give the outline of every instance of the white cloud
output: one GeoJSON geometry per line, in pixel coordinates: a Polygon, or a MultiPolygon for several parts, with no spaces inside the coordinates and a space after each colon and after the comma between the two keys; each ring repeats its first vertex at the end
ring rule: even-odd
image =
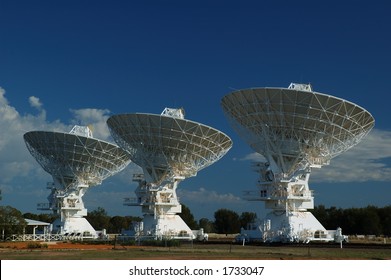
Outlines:
{"type": "MultiPolygon", "coordinates": [[[[38,110],[38,114],[20,114],[7,100],[4,89],[0,88],[0,128],[2,132],[0,136],[0,187],[3,191],[3,205],[12,202],[12,206],[26,212],[35,212],[36,202],[45,202],[49,192],[45,187],[47,181],[51,181],[51,176],[42,169],[28,151],[23,139],[23,134],[32,130],[40,130],[68,132],[74,124],[88,125],[92,123],[94,137],[105,140],[111,140],[110,134],[106,124],[110,111],[105,109],[91,109],[93,108],[71,110],[71,122],[66,124],[59,120],[51,121],[47,120],[43,104],[39,98],[33,96],[29,98],[30,105],[38,110]]],[[[319,170],[314,170],[310,181],[327,182],[337,181],[341,182],[374,181],[391,181],[391,131],[373,130],[361,143],[347,152],[332,160],[330,166],[326,166],[319,170]]],[[[120,209],[125,208],[125,212],[131,210],[121,205],[124,196],[132,196],[136,184],[131,181],[133,173],[141,172],[140,168],[131,163],[125,170],[114,176],[108,181],[103,182],[101,187],[91,189],[91,203],[88,202],[88,195],[90,191],[86,194],[86,204],[94,207],[103,201],[108,192],[111,198],[104,203],[105,208],[120,209]]],[[[232,193],[221,193],[203,188],[192,190],[179,187],[178,192],[181,201],[192,203],[200,215],[211,215],[211,208],[234,207],[242,211],[250,208],[257,204],[250,204],[232,193]]],[[[240,160],[263,161],[263,157],[256,153],[250,153],[240,160]]]]}
{"type": "Polygon", "coordinates": [[[265,157],[262,155],[258,153],[254,152],[249,154],[248,154],[239,160],[248,161],[261,162],[266,161],[265,157]]]}
{"type": "Polygon", "coordinates": [[[43,105],[42,104],[39,98],[38,98],[34,96],[30,96],[29,98],[29,102],[32,107],[37,109],[40,110],[41,110],[43,105]]]}
{"type": "MultiPolygon", "coordinates": [[[[109,110],[89,109],[70,110],[73,115],[71,124],[65,124],[59,120],[51,121],[47,120],[43,104],[38,97],[32,96],[29,98],[30,106],[38,110],[38,114],[20,114],[17,109],[10,105],[5,94],[5,90],[0,87],[0,129],[2,132],[0,135],[0,187],[3,191],[3,203],[6,204],[11,202],[13,207],[26,211],[35,211],[35,206],[37,202],[44,202],[49,192],[45,187],[47,181],[51,181],[51,176],[44,171],[29,152],[26,147],[23,136],[27,131],[38,130],[68,132],[74,124],[92,124],[94,128],[94,137],[105,140],[109,138],[109,132],[107,128],[106,121],[109,110]],[[26,193],[31,193],[27,201],[21,201],[26,198],[26,193]]],[[[124,185],[131,184],[131,176],[122,175],[115,178],[119,184],[124,185]]]]}
{"type": "Polygon", "coordinates": [[[220,193],[213,190],[208,190],[202,187],[196,190],[188,190],[188,189],[179,187],[177,192],[181,204],[185,204],[192,212],[196,219],[204,218],[205,217],[209,219],[213,220],[214,213],[219,209],[226,208],[232,210],[239,214],[245,212],[253,212],[257,213],[258,217],[262,217],[264,214],[264,205],[256,202],[249,202],[234,194],[228,192],[226,193],[220,193]]]}
{"type": "Polygon", "coordinates": [[[184,189],[178,189],[178,194],[180,198],[185,200],[190,201],[200,202],[200,198],[202,198],[202,202],[205,203],[222,203],[220,202],[231,204],[238,203],[242,203],[243,201],[241,198],[230,193],[224,193],[222,194],[215,191],[211,191],[204,189],[202,187],[195,191],[192,191],[184,189]]]}
{"type": "Polygon", "coordinates": [[[8,101],[5,97],[5,91],[0,88],[0,128],[2,132],[0,135],[0,185],[11,181],[15,178],[21,176],[27,176],[30,171],[38,167],[38,165],[28,152],[23,139],[23,134],[28,131],[38,129],[63,130],[64,126],[58,122],[48,123],[43,119],[44,115],[40,114],[39,116],[27,115],[21,116],[15,108],[9,105],[8,101]]]}
{"type": "Polygon", "coordinates": [[[38,97],[32,96],[30,96],[29,99],[30,106],[38,110],[40,114],[39,117],[40,119],[45,120],[46,118],[46,112],[43,108],[43,105],[38,97]]]}
{"type": "Polygon", "coordinates": [[[84,109],[72,109],[70,110],[74,117],[73,122],[78,123],[82,125],[88,125],[92,126],[93,133],[94,137],[102,140],[106,140],[112,139],[108,128],[106,122],[109,116],[110,111],[106,109],[100,109],[86,108],[84,109]]]}
{"type": "Polygon", "coordinates": [[[100,186],[92,187],[86,194],[83,198],[85,205],[89,212],[90,212],[100,207],[106,210],[108,214],[112,216],[116,215],[129,216],[141,216],[141,207],[132,207],[123,205],[124,198],[130,197],[134,197],[135,195],[131,188],[129,188],[129,191],[123,190],[110,186],[104,185],[106,186],[100,186]],[[107,191],[110,187],[111,191],[107,191]]]}
{"type": "Polygon", "coordinates": [[[390,164],[391,154],[391,131],[373,129],[362,142],[348,151],[331,160],[330,165],[329,166],[325,166],[318,170],[313,169],[312,181],[323,182],[354,182],[377,181],[391,181],[391,168],[390,164]]]}
{"type": "Polygon", "coordinates": [[[8,101],[5,97],[4,94],[5,96],[5,91],[1,86],[0,89],[0,106],[3,106],[1,107],[8,105],[8,101]]]}
{"type": "MultiPolygon", "coordinates": [[[[0,122],[4,123],[7,122],[11,124],[19,117],[19,113],[13,107],[9,106],[8,100],[5,97],[5,91],[4,89],[0,87],[0,115],[1,117],[0,122]]],[[[3,130],[1,131],[5,131],[7,130],[3,130]]]]}
{"type": "Polygon", "coordinates": [[[189,190],[185,188],[178,187],[177,193],[181,204],[187,205],[197,220],[204,217],[213,220],[213,214],[219,209],[224,208],[228,208],[239,213],[241,212],[250,211],[246,209],[250,204],[239,197],[231,193],[219,193],[213,190],[208,190],[202,187],[196,190],[189,190]]]}
{"type": "MultiPolygon", "coordinates": [[[[320,169],[313,169],[311,179],[312,182],[353,182],[376,181],[391,181],[391,168],[390,164],[391,160],[391,131],[375,129],[373,129],[360,143],[344,153],[331,160],[330,165],[324,166],[320,169]]],[[[263,156],[257,153],[249,153],[240,160],[261,161],[265,160],[263,156]]]]}

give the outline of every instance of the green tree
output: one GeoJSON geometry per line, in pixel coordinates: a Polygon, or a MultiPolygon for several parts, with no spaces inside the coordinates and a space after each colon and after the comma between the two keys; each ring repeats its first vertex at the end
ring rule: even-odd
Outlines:
{"type": "Polygon", "coordinates": [[[240,224],[239,215],[235,212],[231,210],[227,209],[219,209],[214,213],[215,221],[214,223],[217,233],[223,234],[227,234],[236,233],[240,232],[240,224]]]}
{"type": "Polygon", "coordinates": [[[189,227],[189,228],[194,230],[199,228],[197,223],[193,215],[188,207],[183,204],[182,205],[182,210],[180,214],[179,215],[183,220],[189,227]]]}
{"type": "MultiPolygon", "coordinates": [[[[350,208],[348,209],[344,209],[342,215],[341,222],[339,226],[340,227],[342,228],[344,234],[354,234],[361,233],[360,225],[361,223],[359,215],[359,209],[355,208],[350,208]]],[[[332,220],[333,216],[330,216],[329,219],[332,220]]],[[[326,228],[329,229],[331,228],[326,228]]]]}
{"type": "Polygon", "coordinates": [[[314,209],[309,210],[320,222],[322,225],[326,227],[326,223],[328,223],[328,213],[326,207],[323,205],[318,205],[320,206],[315,206],[314,209]]]}
{"type": "Polygon", "coordinates": [[[368,206],[368,207],[360,209],[359,214],[361,233],[360,231],[361,234],[372,235],[378,235],[382,234],[381,230],[381,226],[380,219],[377,212],[377,207],[372,206],[368,206]]]}
{"type": "Polygon", "coordinates": [[[205,233],[210,233],[215,232],[214,225],[214,223],[208,219],[206,218],[201,218],[199,221],[199,228],[203,228],[205,233]]]}
{"type": "Polygon", "coordinates": [[[139,217],[127,216],[114,216],[110,218],[109,224],[108,233],[121,233],[122,229],[129,229],[130,227],[133,222],[139,222],[143,219],[139,217]]]}
{"type": "Polygon", "coordinates": [[[117,216],[113,216],[115,217],[110,218],[110,225],[108,229],[108,232],[111,233],[121,233],[122,229],[128,229],[132,220],[131,219],[130,217],[117,216]]]}
{"type": "Polygon", "coordinates": [[[378,209],[378,214],[381,222],[382,230],[382,234],[387,236],[391,236],[391,205],[389,206],[388,206],[378,209]]]}
{"type": "Polygon", "coordinates": [[[91,225],[96,230],[108,229],[110,225],[110,218],[107,214],[106,210],[104,208],[100,207],[96,208],[98,209],[92,211],[89,213],[88,214],[86,218],[91,225]]]}
{"type": "Polygon", "coordinates": [[[10,206],[0,206],[0,222],[2,233],[2,239],[4,239],[12,235],[13,234],[22,234],[27,224],[21,212],[15,208],[14,208],[10,206]]]}
{"type": "Polygon", "coordinates": [[[247,225],[256,221],[257,217],[256,213],[252,212],[244,212],[240,215],[240,219],[239,217],[241,228],[242,228],[246,229],[247,225]]]}
{"type": "Polygon", "coordinates": [[[337,227],[341,227],[344,233],[349,235],[354,234],[366,234],[381,235],[381,234],[389,236],[391,232],[391,206],[380,208],[373,206],[368,206],[364,208],[352,208],[344,209],[333,207],[325,208],[322,204],[311,211],[326,229],[336,229],[337,227]]]}

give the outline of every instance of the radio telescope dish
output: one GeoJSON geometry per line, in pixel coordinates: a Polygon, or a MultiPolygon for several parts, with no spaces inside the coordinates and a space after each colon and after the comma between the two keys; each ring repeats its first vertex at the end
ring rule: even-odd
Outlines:
{"type": "Polygon", "coordinates": [[[145,230],[150,230],[145,226],[154,227],[159,226],[160,230],[152,230],[157,237],[161,233],[164,227],[172,233],[177,234],[182,230],[191,237],[191,232],[183,221],[179,222],[180,217],[173,214],[181,213],[181,206],[178,201],[176,195],[177,184],[182,180],[188,177],[196,176],[197,172],[215,162],[225,155],[232,145],[231,139],[223,133],[211,127],[192,121],[184,119],[183,109],[174,109],[166,108],[161,115],[139,113],[115,115],[110,117],[107,122],[113,137],[119,146],[128,152],[132,161],[143,169],[145,180],[139,180],[140,184],[136,192],[139,202],[127,204],[131,205],[152,205],[152,207],[142,207],[145,214],[144,223],[145,230]],[[170,224],[170,219],[177,221],[170,224]],[[156,220],[161,220],[160,224],[156,220]]]}
{"type": "MultiPolygon", "coordinates": [[[[234,129],[250,146],[254,150],[265,157],[267,162],[257,164],[261,176],[260,181],[260,192],[255,196],[247,196],[251,200],[261,200],[266,201],[266,207],[279,211],[284,210],[292,216],[298,215],[297,210],[309,217],[310,213],[303,210],[313,208],[313,198],[311,192],[308,188],[308,181],[311,167],[318,167],[329,164],[331,159],[357,144],[367,135],[374,125],[374,119],[370,113],[358,105],[340,98],[312,91],[311,85],[297,84],[292,83],[288,88],[258,88],[239,90],[224,96],[221,103],[224,113],[234,129]]],[[[286,235],[297,237],[299,226],[290,221],[286,223],[291,227],[296,227],[295,232],[286,235]]],[[[281,228],[273,230],[281,232],[281,228]]],[[[323,231],[323,226],[318,229],[323,231]]]]}
{"type": "Polygon", "coordinates": [[[107,122],[113,137],[118,144],[129,153],[132,161],[143,168],[145,172],[150,176],[150,180],[155,183],[159,183],[166,179],[174,177],[188,177],[195,176],[198,171],[210,165],[221,158],[229,149],[232,144],[230,138],[223,133],[211,127],[195,122],[167,115],[161,115],[136,113],[132,114],[115,115],[109,118],[107,122]]]}
{"type": "Polygon", "coordinates": [[[92,236],[96,237],[95,231],[84,217],[87,213],[82,198],[88,187],[101,184],[103,180],[117,173],[122,170],[129,164],[130,160],[128,154],[116,145],[100,140],[93,138],[91,130],[87,127],[75,126],[70,133],[66,133],[43,131],[31,131],[24,134],[24,140],[29,151],[46,172],[52,175],[54,182],[47,185],[51,190],[51,194],[48,198],[49,204],[39,204],[40,210],[53,210],[55,214],[59,214],[60,218],[54,223],[58,228],[54,230],[64,234],[80,233],[89,232],[92,236]]]}
{"type": "Polygon", "coordinates": [[[224,97],[222,101],[223,110],[238,134],[257,152],[265,156],[272,157],[284,173],[293,173],[301,164],[320,165],[328,164],[330,159],[342,153],[358,143],[371,129],[374,125],[374,120],[370,113],[353,103],[336,97],[306,90],[296,90],[291,84],[290,88],[259,88],[236,91],[224,97]]]}

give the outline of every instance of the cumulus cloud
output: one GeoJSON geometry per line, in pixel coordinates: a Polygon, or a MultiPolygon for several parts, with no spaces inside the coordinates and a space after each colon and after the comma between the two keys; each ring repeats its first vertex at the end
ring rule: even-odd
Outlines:
{"type": "MultiPolygon", "coordinates": [[[[0,135],[0,187],[3,191],[3,204],[13,203],[13,207],[17,207],[22,211],[34,211],[37,202],[44,202],[47,195],[45,191],[46,182],[52,180],[50,175],[46,173],[27,150],[23,137],[26,132],[34,130],[40,130],[64,132],[68,132],[76,124],[91,124],[94,128],[94,137],[105,140],[109,138],[109,132],[107,128],[106,121],[109,111],[96,109],[85,109],[71,110],[72,118],[70,123],[66,124],[59,120],[51,121],[47,120],[45,110],[43,104],[39,98],[33,95],[29,99],[30,106],[38,110],[38,114],[20,114],[17,109],[10,104],[7,99],[5,90],[0,87],[0,128],[2,132],[0,135]],[[27,201],[21,201],[21,197],[25,197],[26,192],[32,194],[27,201]],[[41,193],[45,193],[43,197],[41,193]]],[[[131,184],[131,177],[120,176],[118,179],[119,184],[131,184]]]]}
{"type": "Polygon", "coordinates": [[[29,99],[30,106],[34,108],[39,111],[40,115],[38,116],[43,120],[47,119],[46,118],[46,112],[43,108],[43,105],[38,97],[32,96],[30,96],[29,99]]]}
{"type": "Polygon", "coordinates": [[[202,187],[195,191],[186,190],[184,189],[180,189],[179,188],[178,193],[182,200],[183,199],[187,200],[188,201],[194,201],[199,202],[201,197],[203,203],[230,203],[228,204],[242,203],[243,201],[241,198],[230,193],[218,193],[215,191],[206,190],[206,189],[202,187]]]}
{"type": "MultiPolygon", "coordinates": [[[[110,111],[106,109],[83,108],[70,110],[71,120],[68,124],[59,120],[51,121],[46,119],[44,104],[38,97],[33,96],[29,98],[30,106],[37,110],[38,114],[27,114],[21,113],[8,102],[5,90],[0,87],[0,128],[2,132],[0,136],[0,187],[3,191],[3,199],[2,203],[11,205],[23,211],[35,211],[37,202],[45,202],[48,192],[45,187],[47,181],[51,181],[51,176],[44,171],[30,154],[27,149],[23,139],[24,133],[33,130],[41,130],[67,132],[76,124],[83,125],[92,125],[94,137],[104,140],[111,140],[110,134],[106,124],[110,111]]],[[[314,169],[311,181],[325,182],[391,181],[391,131],[377,130],[375,129],[358,145],[345,153],[332,160],[330,166],[323,167],[319,170],[314,169]]],[[[229,205],[238,209],[246,209],[248,203],[232,193],[221,193],[203,188],[195,190],[189,190],[185,188],[178,188],[178,195],[182,201],[192,203],[198,207],[199,212],[205,210],[209,207],[225,207],[229,205]]],[[[110,201],[104,205],[110,207],[109,203],[122,205],[123,196],[133,195],[134,185],[131,180],[132,174],[142,172],[138,166],[131,164],[124,170],[103,184],[110,184],[110,201]],[[119,186],[127,189],[118,190],[119,186]]],[[[105,189],[97,188],[91,191],[91,202],[93,206],[99,205],[101,199],[105,197],[105,189]]],[[[256,153],[251,153],[238,160],[255,161],[263,161],[264,157],[256,153]]]]}
{"type": "Polygon", "coordinates": [[[0,129],[4,132],[0,134],[0,184],[4,184],[11,181],[16,177],[26,175],[32,169],[36,167],[36,164],[27,151],[23,138],[23,134],[28,131],[45,127],[47,129],[55,127],[55,123],[51,124],[43,122],[42,115],[37,116],[27,115],[22,116],[15,108],[11,106],[5,96],[5,91],[0,88],[0,129]]]}
{"type": "Polygon", "coordinates": [[[0,87],[0,115],[1,117],[0,122],[4,123],[7,122],[11,122],[11,123],[19,117],[19,113],[16,110],[16,109],[10,106],[9,105],[8,101],[5,96],[5,91],[4,89],[0,87]]]}
{"type": "MultiPolygon", "coordinates": [[[[312,174],[311,181],[316,182],[354,182],[377,181],[391,181],[391,131],[374,129],[360,143],[344,153],[331,160],[330,165],[324,166],[320,169],[313,169],[312,174]]],[[[249,153],[240,160],[259,161],[263,161],[266,159],[263,156],[257,153],[249,153]]]]}
{"type": "Polygon", "coordinates": [[[256,203],[251,203],[234,194],[230,193],[222,193],[211,190],[201,187],[196,190],[188,190],[188,189],[179,187],[178,191],[177,191],[180,202],[190,208],[190,209],[197,219],[205,217],[209,219],[213,219],[213,215],[218,209],[227,208],[238,213],[239,214],[245,212],[256,212],[259,217],[262,217],[264,215],[263,211],[263,205],[256,203]]]}
{"type": "Polygon", "coordinates": [[[314,170],[311,180],[321,182],[354,182],[377,181],[381,181],[385,182],[391,180],[391,168],[390,164],[391,154],[391,131],[389,131],[374,129],[361,143],[333,159],[331,161],[329,166],[325,166],[318,170],[314,170]]]}
{"type": "Polygon", "coordinates": [[[265,157],[258,153],[254,152],[246,155],[242,158],[240,160],[244,161],[248,161],[261,162],[266,161],[265,157]]]}
{"type": "Polygon", "coordinates": [[[87,108],[83,109],[71,109],[70,111],[74,116],[73,123],[78,123],[81,125],[89,125],[92,129],[94,137],[103,140],[107,140],[111,139],[110,133],[106,123],[107,118],[108,119],[110,111],[106,109],[100,109],[87,108]]]}
{"type": "Polygon", "coordinates": [[[34,96],[30,96],[29,98],[29,102],[32,107],[37,109],[40,110],[41,110],[43,105],[42,104],[39,98],[38,98],[34,96]]]}
{"type": "Polygon", "coordinates": [[[0,89],[0,106],[3,106],[8,105],[8,102],[4,95],[5,95],[5,91],[1,86],[0,89]]]}

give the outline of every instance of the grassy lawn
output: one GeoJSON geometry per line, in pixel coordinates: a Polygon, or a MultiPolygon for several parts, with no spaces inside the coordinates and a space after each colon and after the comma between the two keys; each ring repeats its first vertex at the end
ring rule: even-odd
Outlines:
{"type": "Polygon", "coordinates": [[[220,259],[253,259],[276,260],[280,259],[289,260],[306,260],[310,259],[321,260],[333,260],[337,259],[354,260],[372,260],[391,259],[391,246],[369,248],[353,247],[345,246],[341,249],[338,244],[323,247],[307,245],[295,246],[253,246],[249,245],[245,246],[234,244],[188,244],[178,247],[142,247],[134,246],[99,249],[85,247],[82,249],[48,249],[44,248],[30,249],[0,248],[0,259],[4,260],[8,259],[15,260],[46,260],[50,259],[63,260],[86,260],[101,259],[105,260],[150,259],[207,260],[220,259]]]}

